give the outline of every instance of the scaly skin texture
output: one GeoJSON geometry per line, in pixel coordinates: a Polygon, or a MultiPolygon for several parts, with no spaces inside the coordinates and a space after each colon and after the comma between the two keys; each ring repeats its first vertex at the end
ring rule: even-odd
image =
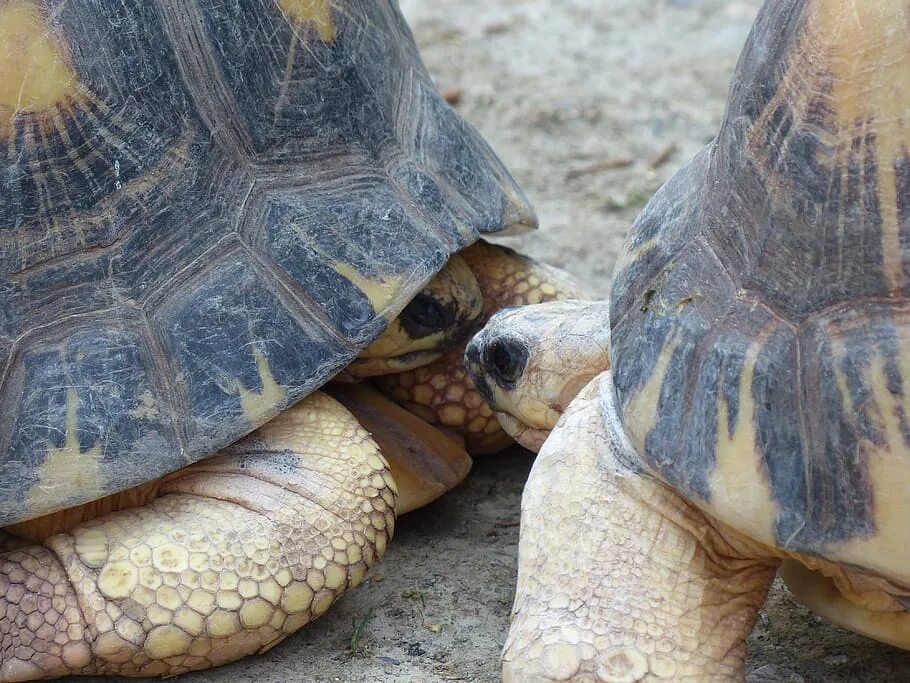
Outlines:
{"type": "Polygon", "coordinates": [[[539,681],[742,680],[746,640],[779,562],[768,550],[719,525],[657,480],[638,469],[637,457],[620,428],[612,403],[612,378],[608,371],[591,382],[572,403],[538,455],[523,496],[518,579],[512,624],[503,654],[503,672],[505,681],[539,681]]]}
{"type": "MultiPolygon", "coordinates": [[[[465,346],[461,345],[434,362],[417,369],[379,378],[376,383],[380,390],[427,421],[463,433],[468,451],[473,455],[496,452],[512,444],[512,438],[502,429],[493,411],[479,391],[465,368],[464,357],[465,346]]],[[[580,297],[582,289],[570,275],[504,247],[481,241],[459,253],[475,275],[483,294],[484,308],[481,325],[502,308],[580,297]]]]}
{"type": "Polygon", "coordinates": [[[44,544],[0,554],[0,682],[75,674],[168,676],[221,664],[269,648],[327,610],[347,587],[359,584],[369,567],[382,555],[393,530],[396,492],[387,464],[367,432],[334,400],[318,392],[220,454],[175,473],[162,482],[160,497],[148,505],[109,514],[47,539],[44,544]]]}
{"type": "Polygon", "coordinates": [[[464,347],[452,351],[430,365],[406,372],[381,378],[375,383],[378,388],[395,401],[429,423],[450,429],[463,435],[468,452],[474,455],[496,452],[510,445],[513,440],[502,429],[493,411],[483,398],[469,377],[463,361],[464,347]]]}
{"type": "Polygon", "coordinates": [[[462,440],[431,425],[389,399],[366,383],[348,384],[329,385],[328,392],[346,407],[370,433],[385,455],[398,490],[395,515],[401,515],[424,506],[436,499],[463,481],[471,469],[472,459],[465,450],[462,440]]]}

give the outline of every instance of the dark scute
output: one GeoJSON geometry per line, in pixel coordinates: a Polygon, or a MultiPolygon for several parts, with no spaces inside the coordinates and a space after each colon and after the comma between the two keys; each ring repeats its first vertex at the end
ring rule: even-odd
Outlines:
{"type": "Polygon", "coordinates": [[[359,145],[378,157],[382,146],[394,140],[395,102],[404,61],[398,44],[403,38],[387,2],[346,3],[333,9],[334,41],[323,42],[311,24],[294,24],[283,15],[276,0],[227,1],[203,0],[199,3],[208,38],[215,48],[214,61],[237,108],[252,143],[252,152],[268,163],[291,159],[336,146],[359,145]],[[250,41],[252,30],[258,39],[250,41]]]}
{"type": "Polygon", "coordinates": [[[875,139],[865,131],[855,138],[845,164],[838,164],[833,171],[825,165],[836,151],[809,129],[792,129],[786,142],[778,140],[767,149],[767,168],[756,166],[753,159],[729,148],[744,145],[747,132],[728,122],[712,166],[712,194],[706,198],[706,212],[700,232],[708,238],[710,246],[736,276],[738,286],[758,292],[763,299],[796,325],[815,311],[863,296],[872,296],[887,293],[882,266],[880,211],[877,196],[877,173],[873,161],[875,139]],[[841,173],[847,179],[841,187],[841,173]]]}
{"type": "Polygon", "coordinates": [[[636,253],[652,239],[652,245],[645,252],[630,260],[616,273],[610,295],[610,311],[611,327],[615,327],[626,313],[642,307],[646,302],[645,292],[653,288],[652,284],[670,260],[689,244],[698,226],[703,191],[701,184],[706,177],[711,151],[711,145],[701,151],[685,166],[659,189],[642,210],[629,232],[624,249],[627,255],[636,253]]]}
{"type": "MultiPolygon", "coordinates": [[[[167,177],[161,178],[151,196],[132,197],[122,194],[115,210],[104,214],[105,219],[131,227],[115,242],[104,248],[97,247],[89,253],[51,259],[23,271],[0,277],[0,326],[6,317],[17,336],[67,316],[82,315],[123,305],[153,307],[155,296],[180,285],[176,275],[182,271],[197,272],[206,268],[211,260],[204,255],[216,241],[233,233],[231,210],[236,211],[251,181],[235,166],[225,163],[209,141],[191,146],[193,160],[181,169],[171,168],[167,177]]],[[[75,233],[83,224],[67,220],[61,225],[75,233]]]]}
{"type": "Polygon", "coordinates": [[[446,194],[434,178],[409,162],[400,165],[391,172],[391,177],[409,194],[416,207],[427,219],[440,225],[446,237],[451,242],[454,252],[468,246],[468,237],[463,227],[473,221],[473,210],[460,195],[450,192],[446,194]]]}
{"type": "Polygon", "coordinates": [[[790,474],[805,491],[801,497],[795,497],[789,507],[789,518],[780,518],[778,533],[793,549],[821,550],[826,542],[866,536],[874,532],[873,494],[868,476],[868,457],[863,442],[883,444],[887,437],[882,431],[881,414],[873,396],[868,373],[874,355],[896,349],[893,323],[888,312],[873,305],[868,312],[860,313],[846,309],[808,323],[802,333],[801,354],[803,360],[801,410],[808,443],[805,458],[799,464],[799,471],[790,474]],[[838,373],[845,378],[848,395],[844,396],[837,379],[838,373]]]}
{"type": "Polygon", "coordinates": [[[776,93],[782,74],[783,59],[793,47],[806,4],[805,0],[770,0],[761,7],[734,70],[725,119],[726,123],[742,118],[754,121],[764,110],[776,93]]]}
{"type": "MultiPolygon", "coordinates": [[[[341,263],[352,268],[364,277],[378,282],[402,279],[417,286],[427,280],[447,261],[448,252],[436,233],[431,232],[406,211],[402,201],[382,179],[363,179],[355,185],[349,182],[315,188],[311,191],[299,189],[272,192],[267,196],[262,214],[254,213],[248,221],[264,235],[260,248],[295,280],[304,295],[320,309],[342,334],[358,345],[365,345],[382,331],[386,324],[385,311],[376,311],[363,291],[333,268],[333,263],[341,263]]],[[[406,303],[403,298],[393,302],[393,313],[406,303]]]]}
{"type": "Polygon", "coordinates": [[[0,290],[5,296],[0,300],[1,306],[10,318],[10,326],[16,336],[26,333],[34,326],[46,324],[67,316],[81,315],[118,306],[118,288],[107,278],[113,262],[112,254],[101,254],[97,259],[85,262],[77,260],[62,259],[24,272],[6,280],[0,275],[0,290]]]}
{"type": "Polygon", "coordinates": [[[162,25],[153,3],[62,2],[53,13],[52,24],[68,47],[71,64],[80,82],[92,93],[93,100],[80,98],[71,111],[62,111],[63,130],[59,130],[41,115],[25,113],[15,121],[15,147],[0,139],[0,236],[7,238],[12,233],[12,246],[0,254],[0,269],[17,271],[55,257],[110,243],[128,228],[128,219],[138,211],[121,209],[117,190],[159,166],[167,149],[182,133],[187,119],[188,99],[180,82],[175,61],[162,39],[162,25]],[[61,217],[97,206],[103,200],[110,200],[116,207],[106,219],[92,222],[82,221],[77,231],[61,217]]]}
{"type": "Polygon", "coordinates": [[[494,230],[503,223],[504,209],[514,201],[524,207],[528,206],[527,200],[481,136],[442,99],[431,85],[420,84],[420,95],[419,120],[415,142],[415,153],[425,160],[424,166],[449,185],[469,203],[473,223],[481,233],[494,230]],[[514,197],[507,197],[503,188],[511,188],[514,197]]]}
{"type": "MultiPolygon", "coordinates": [[[[728,277],[717,260],[699,244],[693,244],[656,277],[642,296],[648,299],[646,305],[635,302],[625,311],[620,324],[614,325],[611,343],[614,382],[621,407],[625,412],[629,402],[652,378],[662,353],[672,345],[675,349],[662,381],[657,410],[658,418],[653,430],[645,436],[645,452],[641,454],[644,461],[681,490],[705,500],[709,497],[708,475],[713,465],[716,439],[716,411],[718,393],[724,390],[719,381],[728,360],[715,354],[724,350],[719,330],[715,335],[710,334],[711,323],[734,304],[728,277]]],[[[731,350],[736,352],[736,344],[729,344],[731,350]]]]}
{"type": "Polygon", "coordinates": [[[839,124],[826,98],[832,89],[832,77],[822,69],[819,62],[800,61],[801,77],[783,79],[800,47],[808,3],[798,0],[784,0],[764,5],[738,64],[711,171],[714,189],[708,202],[711,217],[701,229],[722,261],[739,276],[737,285],[760,292],[763,299],[797,325],[813,312],[859,297],[887,294],[889,288],[883,269],[881,209],[878,204],[875,121],[861,121],[845,139],[831,139],[839,124]]]}
{"type": "MultiPolygon", "coordinates": [[[[122,321],[112,318],[103,320],[103,326],[74,331],[69,337],[34,344],[17,358],[11,374],[3,388],[5,398],[17,407],[0,463],[0,526],[22,519],[30,489],[38,482],[38,473],[48,449],[63,447],[66,438],[68,389],[73,388],[77,398],[77,423],[79,447],[83,453],[100,444],[102,448],[101,481],[96,482],[102,492],[111,492],[132,486],[188,464],[183,450],[173,445],[179,443],[170,412],[170,402],[162,396],[157,369],[152,362],[153,355],[136,321],[122,321]]],[[[85,501],[85,492],[74,488],[61,492],[59,506],[85,501]]]]}
{"type": "MultiPolygon", "coordinates": [[[[206,455],[226,445],[257,426],[243,415],[239,388],[260,393],[262,386],[255,354],[257,350],[268,362],[269,371],[286,393],[287,400],[270,411],[272,415],[324,383],[355,355],[355,351],[341,346],[315,319],[305,317],[302,312],[292,316],[293,307],[271,290],[239,250],[225,255],[213,273],[205,273],[176,292],[155,314],[152,321],[169,358],[173,359],[175,384],[187,402],[184,418],[189,451],[206,455]]],[[[260,422],[270,416],[262,415],[260,422]]]]}
{"type": "Polygon", "coordinates": [[[645,461],[687,496],[705,501],[710,499],[708,477],[713,464],[713,450],[710,445],[716,442],[716,399],[718,387],[710,371],[716,368],[716,359],[708,357],[704,374],[689,376],[687,369],[697,351],[693,343],[679,344],[674,352],[663,382],[658,402],[658,421],[654,429],[648,433],[645,442],[645,461]],[[690,400],[695,394],[700,398],[696,401],[690,400]]]}
{"type": "Polygon", "coordinates": [[[189,148],[190,159],[184,167],[172,169],[168,177],[157,182],[158,191],[146,206],[146,215],[133,223],[112,261],[108,278],[147,310],[151,310],[162,296],[167,296],[187,277],[211,266],[226,239],[233,237],[237,215],[254,183],[247,170],[222,155],[211,139],[207,136],[189,148]]]}
{"type": "Polygon", "coordinates": [[[751,390],[754,412],[750,417],[755,425],[757,443],[770,480],[771,494],[778,506],[778,514],[775,526],[777,541],[785,548],[798,541],[793,534],[797,532],[804,533],[804,538],[810,538],[819,531],[812,517],[818,481],[806,475],[807,459],[812,458],[813,443],[802,431],[800,419],[805,413],[801,392],[806,388],[799,371],[799,339],[791,328],[781,328],[764,340],[755,365],[751,390]]]}

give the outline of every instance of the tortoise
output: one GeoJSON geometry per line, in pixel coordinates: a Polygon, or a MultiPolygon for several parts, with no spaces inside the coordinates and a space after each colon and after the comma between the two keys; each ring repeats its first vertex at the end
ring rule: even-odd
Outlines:
{"type": "Polygon", "coordinates": [[[389,0],[116,1],[3,0],[0,4],[0,474],[0,525],[42,536],[114,507],[134,506],[0,555],[0,682],[75,673],[169,675],[213,665],[266,649],[327,608],[345,586],[357,584],[392,532],[395,487],[376,445],[352,416],[324,394],[313,393],[368,347],[453,255],[485,233],[524,230],[537,224],[526,199],[487,144],[438,96],[396,3],[389,0]],[[237,441],[276,416],[264,430],[237,441]]]}
{"type": "MultiPolygon", "coordinates": [[[[381,392],[431,424],[454,430],[463,436],[467,451],[473,456],[498,452],[514,443],[514,435],[503,429],[481,390],[475,386],[465,366],[465,344],[460,344],[432,362],[418,368],[385,374],[373,381],[381,392]]],[[[549,264],[542,263],[505,246],[480,240],[459,254],[477,279],[482,295],[483,309],[478,321],[485,322],[497,311],[551,301],[558,301],[585,296],[584,289],[570,274],[549,264]]]]}
{"type": "MultiPolygon", "coordinates": [[[[617,265],[608,305],[568,307],[563,315],[599,317],[611,367],[584,386],[543,443],[523,496],[517,591],[502,661],[505,680],[743,680],[746,639],[778,568],[794,595],[822,616],[872,638],[910,649],[910,429],[908,425],[908,350],[910,346],[910,151],[910,77],[909,6],[897,0],[872,3],[811,0],[767,0],[758,14],[732,79],[727,109],[717,137],[656,192],[631,228],[617,265]]],[[[559,391],[516,380],[553,356],[570,359],[559,338],[522,334],[532,327],[548,335],[540,323],[517,324],[520,316],[559,316],[530,307],[507,321],[501,313],[469,347],[469,368],[506,400],[493,406],[506,411],[519,403],[509,384],[551,396],[559,391]]]]}

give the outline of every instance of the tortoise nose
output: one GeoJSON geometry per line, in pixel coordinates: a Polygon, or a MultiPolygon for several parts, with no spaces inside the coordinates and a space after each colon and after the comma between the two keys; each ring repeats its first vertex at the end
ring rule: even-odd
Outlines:
{"type": "Polygon", "coordinates": [[[488,377],[488,369],[483,365],[484,330],[474,335],[465,348],[464,361],[469,374],[478,392],[490,406],[495,406],[495,397],[490,385],[495,379],[488,377]]]}
{"type": "Polygon", "coordinates": [[[464,358],[465,364],[476,380],[476,373],[480,370],[481,354],[481,343],[479,339],[483,333],[481,332],[473,336],[465,348],[464,358]]]}
{"type": "Polygon", "coordinates": [[[528,351],[524,344],[506,336],[498,336],[488,341],[483,351],[483,365],[485,370],[496,382],[500,386],[507,389],[514,388],[516,382],[520,377],[524,370],[528,360],[528,351]]]}

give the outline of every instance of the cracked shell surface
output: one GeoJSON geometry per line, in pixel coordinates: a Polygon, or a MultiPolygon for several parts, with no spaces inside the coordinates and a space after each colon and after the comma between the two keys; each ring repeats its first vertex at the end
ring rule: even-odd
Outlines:
{"type": "Polygon", "coordinates": [[[486,143],[439,98],[395,3],[358,0],[216,2],[212,0],[68,3],[11,0],[0,5],[0,44],[22,48],[0,53],[0,392],[0,526],[120,491],[192,463],[241,437],[323,384],[363,348],[454,253],[485,233],[536,222],[522,194],[486,143]]]}

